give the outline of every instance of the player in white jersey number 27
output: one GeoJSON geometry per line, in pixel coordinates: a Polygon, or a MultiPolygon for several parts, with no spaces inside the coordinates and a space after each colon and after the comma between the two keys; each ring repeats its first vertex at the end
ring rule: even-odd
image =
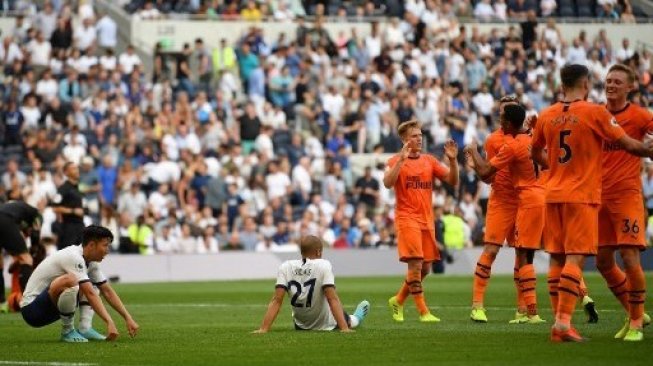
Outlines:
{"type": "Polygon", "coordinates": [[[337,328],[342,332],[350,332],[362,323],[369,311],[370,306],[369,302],[365,300],[359,303],[353,315],[348,315],[343,309],[335,288],[334,276],[331,264],[328,260],[322,259],[323,241],[315,236],[305,236],[299,241],[302,260],[288,260],[279,267],[275,291],[260,328],[253,333],[264,333],[268,332],[275,320],[282,305],[285,294],[288,293],[291,299],[292,313],[295,329],[300,330],[333,330],[337,328]]]}

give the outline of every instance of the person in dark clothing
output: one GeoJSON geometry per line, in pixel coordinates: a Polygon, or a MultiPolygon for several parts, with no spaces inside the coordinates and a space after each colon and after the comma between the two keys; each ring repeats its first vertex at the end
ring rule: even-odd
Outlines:
{"type": "MultiPolygon", "coordinates": [[[[18,265],[20,287],[23,291],[33,270],[33,260],[26,245],[25,238],[29,237],[33,247],[39,244],[42,218],[37,209],[22,201],[11,201],[0,205],[0,244],[0,252],[3,248],[14,258],[14,262],[18,265]]],[[[0,304],[5,303],[5,284],[2,267],[0,264],[0,304]]]]}
{"type": "Polygon", "coordinates": [[[367,212],[370,216],[374,213],[374,209],[376,208],[380,192],[380,185],[377,179],[371,176],[371,167],[367,166],[364,171],[364,175],[356,180],[354,191],[358,198],[358,203],[364,203],[367,208],[367,212]]]}
{"type": "Polygon", "coordinates": [[[85,226],[83,222],[84,210],[82,200],[83,196],[78,187],[80,175],[78,166],[73,163],[69,162],[64,165],[64,173],[68,179],[58,189],[58,193],[55,202],[54,210],[61,218],[59,230],[57,230],[58,237],[57,248],[60,250],[71,245],[78,245],[81,241],[81,235],[85,226]]]}

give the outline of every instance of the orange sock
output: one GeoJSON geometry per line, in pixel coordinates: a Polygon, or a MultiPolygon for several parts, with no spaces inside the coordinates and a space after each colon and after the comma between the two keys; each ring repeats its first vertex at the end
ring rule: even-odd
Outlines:
{"type": "Polygon", "coordinates": [[[513,281],[514,281],[517,298],[517,302],[518,312],[522,313],[526,313],[527,307],[523,297],[519,280],[520,279],[519,272],[519,265],[517,256],[515,256],[515,262],[513,272],[513,281]]]}
{"type": "Polygon", "coordinates": [[[409,294],[409,286],[408,286],[406,281],[404,281],[400,289],[396,295],[397,300],[400,305],[403,305],[405,301],[409,294]]]}
{"type": "Polygon", "coordinates": [[[608,286],[614,295],[619,301],[622,305],[626,312],[629,312],[630,306],[628,301],[629,293],[628,295],[629,286],[628,279],[625,273],[616,265],[616,264],[611,268],[601,272],[608,286]]]}
{"type": "Polygon", "coordinates": [[[626,270],[626,275],[628,279],[629,287],[628,296],[629,294],[629,314],[631,321],[630,326],[633,328],[642,328],[644,309],[646,286],[646,282],[643,270],[640,265],[635,268],[629,269],[626,270]]]}
{"type": "Polygon", "coordinates": [[[548,274],[548,281],[547,279],[548,284],[549,294],[551,304],[551,308],[555,317],[557,311],[559,299],[558,287],[560,279],[560,275],[563,267],[557,266],[550,266],[548,274]]]}
{"type": "Polygon", "coordinates": [[[521,266],[519,273],[519,280],[521,293],[527,308],[528,315],[537,315],[536,286],[536,278],[534,266],[532,264],[521,266]]]}
{"type": "Polygon", "coordinates": [[[430,312],[426,304],[423,292],[421,280],[421,274],[418,272],[414,273],[408,270],[407,277],[407,283],[411,294],[414,300],[418,311],[420,315],[423,315],[430,312]]]}
{"type": "Polygon", "coordinates": [[[582,298],[588,295],[588,290],[583,278],[581,278],[581,282],[579,286],[579,297],[582,298]]]}
{"type": "Polygon", "coordinates": [[[560,279],[558,287],[559,297],[558,309],[556,315],[556,324],[566,327],[571,327],[571,318],[579,295],[578,290],[582,276],[582,271],[578,265],[568,262],[564,266],[560,275],[560,279]]]}
{"type": "Polygon", "coordinates": [[[473,283],[473,306],[482,307],[484,302],[484,296],[491,274],[491,268],[494,258],[486,253],[482,253],[477,263],[473,283]]]}

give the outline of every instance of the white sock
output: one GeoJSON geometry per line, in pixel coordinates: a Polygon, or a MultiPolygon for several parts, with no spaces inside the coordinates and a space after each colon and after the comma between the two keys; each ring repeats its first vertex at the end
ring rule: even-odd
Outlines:
{"type": "Polygon", "coordinates": [[[62,332],[67,333],[74,329],[74,319],[75,311],[77,307],[77,299],[79,287],[77,286],[66,289],[61,293],[57,302],[57,307],[60,313],[62,324],[62,332]]]}
{"type": "MultiPolygon", "coordinates": [[[[79,330],[83,332],[87,331],[92,328],[92,323],[93,317],[95,313],[93,309],[88,302],[87,296],[82,295],[80,298],[80,305],[79,310],[80,308],[79,314],[80,312],[79,330]]],[[[97,294],[99,294],[99,289],[93,285],[93,291],[97,294]]]]}
{"type": "Polygon", "coordinates": [[[349,316],[350,324],[350,328],[354,329],[355,328],[360,324],[360,320],[356,316],[352,315],[347,315],[349,316]]]}

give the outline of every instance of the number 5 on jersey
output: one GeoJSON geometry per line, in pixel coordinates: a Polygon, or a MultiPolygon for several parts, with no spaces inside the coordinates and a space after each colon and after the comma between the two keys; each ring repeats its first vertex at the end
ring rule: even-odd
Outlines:
{"type": "Polygon", "coordinates": [[[572,153],[571,146],[564,140],[571,135],[572,130],[561,130],[559,137],[559,144],[561,151],[564,154],[558,158],[558,162],[562,164],[569,162],[572,157],[572,153]]]}

